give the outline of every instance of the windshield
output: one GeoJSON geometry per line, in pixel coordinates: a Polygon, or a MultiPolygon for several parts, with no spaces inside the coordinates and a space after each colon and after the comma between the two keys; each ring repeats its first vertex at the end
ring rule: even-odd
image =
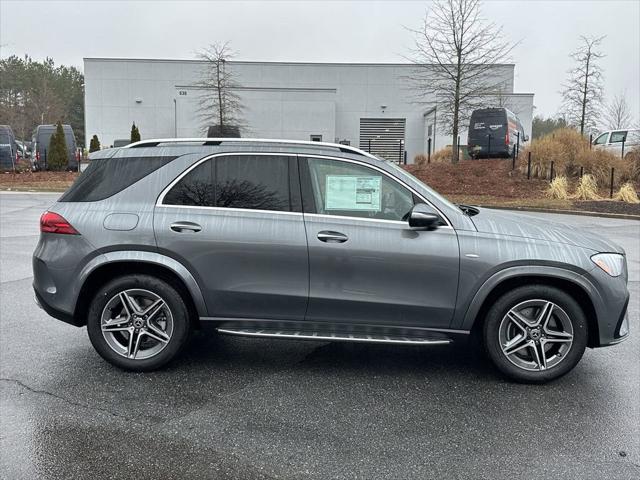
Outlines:
{"type": "Polygon", "coordinates": [[[430,195],[434,197],[438,200],[452,208],[458,208],[455,204],[431,188],[422,181],[395,163],[390,161],[384,162],[391,167],[397,175],[399,177],[402,179],[411,181],[411,180],[415,181],[419,183],[428,191],[430,195]]]}

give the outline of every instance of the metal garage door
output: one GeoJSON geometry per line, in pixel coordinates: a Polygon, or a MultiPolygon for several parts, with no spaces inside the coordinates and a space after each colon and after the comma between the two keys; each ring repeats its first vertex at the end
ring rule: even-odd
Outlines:
{"type": "Polygon", "coordinates": [[[360,118],[360,148],[380,157],[397,162],[402,162],[404,157],[404,148],[406,118],[360,118]]]}

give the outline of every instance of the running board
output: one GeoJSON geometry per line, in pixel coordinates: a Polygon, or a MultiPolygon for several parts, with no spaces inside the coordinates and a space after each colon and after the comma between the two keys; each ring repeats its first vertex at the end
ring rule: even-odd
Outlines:
{"type": "Polygon", "coordinates": [[[410,345],[444,345],[452,343],[451,339],[443,338],[431,339],[427,338],[361,334],[343,333],[328,333],[276,330],[266,330],[217,328],[218,332],[224,334],[250,337],[269,338],[273,337],[285,339],[310,340],[323,341],[337,341],[371,343],[397,344],[410,345]]]}

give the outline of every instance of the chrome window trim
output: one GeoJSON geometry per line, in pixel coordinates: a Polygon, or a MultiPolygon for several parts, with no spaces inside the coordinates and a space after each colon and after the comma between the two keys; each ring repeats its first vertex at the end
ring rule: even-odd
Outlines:
{"type": "MultiPolygon", "coordinates": [[[[425,203],[432,207],[443,219],[448,224],[444,227],[437,227],[440,228],[453,228],[451,223],[446,215],[445,215],[434,205],[421,194],[408,184],[386,171],[374,165],[356,160],[329,156],[325,155],[309,154],[299,154],[298,157],[311,158],[316,158],[332,160],[357,164],[366,167],[376,170],[385,175],[393,181],[399,184],[413,193],[425,203]]],[[[363,219],[363,217],[358,217],[337,215],[315,214],[305,214],[308,215],[325,215],[334,218],[346,218],[363,219]]],[[[370,220],[399,223],[407,223],[399,221],[378,219],[366,219],[370,220]]]]}
{"type": "Polygon", "coordinates": [[[401,221],[338,215],[314,214],[285,211],[247,209],[227,207],[199,206],[178,205],[162,204],[166,195],[184,176],[204,162],[216,157],[227,156],[266,156],[316,158],[351,163],[374,169],[396,182],[413,193],[425,203],[431,206],[443,219],[448,224],[437,228],[442,229],[453,229],[452,225],[447,216],[442,213],[436,206],[412,187],[400,179],[380,168],[374,165],[356,160],[330,156],[328,155],[305,154],[270,152],[220,152],[202,158],[190,166],[165,187],[160,194],[156,202],[155,207],[173,208],[204,209],[223,211],[230,211],[260,213],[316,216],[327,218],[340,218],[379,222],[406,225],[406,222],[401,221]]]}

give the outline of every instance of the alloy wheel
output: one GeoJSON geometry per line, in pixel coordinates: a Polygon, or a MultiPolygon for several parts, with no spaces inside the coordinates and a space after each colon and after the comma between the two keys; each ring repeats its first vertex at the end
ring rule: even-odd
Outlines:
{"type": "Polygon", "coordinates": [[[574,334],[572,322],[566,312],[559,306],[548,300],[536,299],[522,302],[511,308],[502,319],[498,332],[500,345],[502,352],[509,361],[518,367],[530,371],[544,371],[556,366],[565,359],[572,346],[574,334]]]}
{"type": "Polygon", "coordinates": [[[101,317],[101,331],[106,342],[113,351],[126,358],[139,360],[151,358],[158,354],[164,349],[171,339],[174,327],[173,316],[166,302],[158,295],[150,291],[142,289],[128,289],[120,292],[113,296],[104,307],[101,317]]]}

